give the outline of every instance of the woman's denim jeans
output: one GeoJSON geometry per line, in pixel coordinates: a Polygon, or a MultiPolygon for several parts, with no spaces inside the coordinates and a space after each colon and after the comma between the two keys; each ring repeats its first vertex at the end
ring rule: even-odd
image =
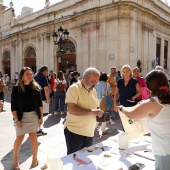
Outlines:
{"type": "Polygon", "coordinates": [[[66,92],[59,92],[55,91],[54,94],[54,111],[57,111],[59,108],[59,103],[60,105],[60,111],[63,112],[64,112],[64,108],[65,100],[66,92]]]}

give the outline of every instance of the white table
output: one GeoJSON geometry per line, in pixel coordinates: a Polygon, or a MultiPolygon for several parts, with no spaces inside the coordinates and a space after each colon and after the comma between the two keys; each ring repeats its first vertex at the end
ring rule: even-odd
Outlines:
{"type": "MultiPolygon", "coordinates": [[[[151,161],[151,160],[134,155],[133,154],[134,152],[147,147],[151,148],[151,143],[144,141],[144,137],[140,140],[141,141],[137,140],[135,142],[131,141],[128,149],[122,151],[118,149],[118,144],[116,136],[115,136],[96,145],[100,147],[100,148],[92,152],[85,151],[83,152],[80,151],[76,152],[76,156],[84,161],[90,163],[87,165],[81,165],[73,159],[73,154],[71,154],[61,158],[61,159],[63,163],[63,170],[97,170],[101,161],[101,154],[110,152],[114,153],[113,165],[110,169],[106,167],[106,170],[116,170],[119,168],[117,167],[122,167],[123,170],[127,170],[130,166],[138,162],[141,163],[145,164],[145,168],[142,169],[145,170],[154,170],[154,165],[155,161],[151,161]],[[104,150],[103,152],[101,148],[104,146],[104,150]],[[138,141],[139,143],[135,143],[138,141]]],[[[35,170],[39,170],[38,166],[35,170]]],[[[89,148],[93,148],[95,146],[93,146],[89,148]]]]}
{"type": "MultiPolygon", "coordinates": [[[[118,142],[117,142],[113,140],[107,140],[100,143],[98,145],[100,148],[92,152],[84,151],[86,152],[81,153],[80,151],[76,152],[76,156],[86,162],[91,162],[92,160],[92,163],[83,166],[78,164],[73,158],[73,154],[68,155],[62,158],[64,170],[94,170],[98,169],[99,162],[101,162],[101,156],[98,156],[103,152],[105,153],[111,151],[115,154],[113,165],[111,169],[114,170],[115,170],[119,167],[121,167],[124,169],[122,170],[127,170],[130,166],[138,162],[141,163],[145,164],[145,168],[143,168],[143,170],[147,170],[150,169],[154,170],[154,165],[155,161],[151,161],[151,160],[134,155],[133,154],[134,152],[147,147],[151,147],[151,143],[145,142],[143,137],[143,139],[138,144],[131,142],[129,148],[126,150],[125,150],[122,151],[118,149],[118,142]],[[105,151],[102,151],[101,147],[103,147],[104,146],[108,146],[108,148],[105,148],[105,151]],[[115,153],[120,153],[120,155],[118,155],[115,153]],[[129,156],[130,152],[132,154],[129,156]]],[[[109,170],[108,168],[105,169],[109,170]]]]}

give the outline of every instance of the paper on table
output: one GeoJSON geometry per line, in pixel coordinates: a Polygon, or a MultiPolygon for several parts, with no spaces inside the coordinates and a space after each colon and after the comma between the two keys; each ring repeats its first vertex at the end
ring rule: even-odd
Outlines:
{"type": "MultiPolygon", "coordinates": [[[[133,120],[133,123],[131,124],[128,123],[129,118],[124,114],[120,111],[119,110],[119,114],[124,128],[125,132],[127,132],[130,139],[138,138],[139,137],[145,134],[149,133],[149,131],[147,127],[145,122],[145,118],[138,120],[133,120]]],[[[136,106],[132,106],[134,107],[128,107],[129,110],[131,110],[135,109],[136,106]]],[[[137,112],[136,114],[138,114],[137,112]]]]}
{"type": "Polygon", "coordinates": [[[138,151],[134,152],[134,155],[136,155],[150,160],[155,161],[154,155],[153,155],[151,151],[145,150],[147,151],[142,150],[144,151],[138,151]]]}

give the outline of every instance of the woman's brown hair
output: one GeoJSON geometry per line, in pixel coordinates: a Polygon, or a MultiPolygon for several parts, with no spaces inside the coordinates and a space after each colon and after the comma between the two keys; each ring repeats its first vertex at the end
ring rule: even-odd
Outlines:
{"type": "Polygon", "coordinates": [[[170,104],[170,94],[168,80],[164,72],[163,72],[159,70],[153,70],[147,74],[145,78],[146,79],[146,83],[148,88],[151,92],[151,96],[157,96],[160,102],[160,103],[165,104],[170,104]]]}
{"type": "Polygon", "coordinates": [[[65,80],[64,75],[62,71],[59,71],[57,75],[57,78],[60,80],[64,80],[64,78],[65,80]]]}
{"type": "MultiPolygon", "coordinates": [[[[24,81],[22,80],[23,74],[24,76],[25,71],[29,70],[33,73],[31,68],[29,67],[25,67],[20,71],[18,83],[18,87],[19,91],[21,91],[25,92],[25,90],[24,81]]],[[[41,88],[35,80],[33,79],[30,83],[30,84],[32,88],[32,89],[37,90],[37,91],[41,89],[41,88]]]]}
{"type": "Polygon", "coordinates": [[[53,77],[55,80],[57,76],[55,72],[53,72],[53,77]]]}

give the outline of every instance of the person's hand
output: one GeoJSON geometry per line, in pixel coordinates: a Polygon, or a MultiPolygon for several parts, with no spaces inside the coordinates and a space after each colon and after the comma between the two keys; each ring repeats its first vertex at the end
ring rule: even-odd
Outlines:
{"type": "Polygon", "coordinates": [[[104,112],[105,111],[103,111],[100,109],[93,109],[92,111],[94,115],[99,116],[97,117],[102,117],[102,116],[104,112]]]}
{"type": "Polygon", "coordinates": [[[39,126],[41,126],[43,122],[43,118],[42,116],[39,120],[39,126]]]}
{"type": "Polygon", "coordinates": [[[134,96],[133,95],[132,100],[135,101],[136,97],[134,96]]]}
{"type": "Polygon", "coordinates": [[[117,104],[114,104],[114,111],[117,112],[118,112],[119,108],[118,108],[117,104]]]}
{"type": "Polygon", "coordinates": [[[16,125],[19,129],[22,128],[22,123],[19,121],[18,121],[14,123],[16,124],[16,125]]]}
{"type": "Polygon", "coordinates": [[[49,100],[46,100],[46,103],[49,104],[49,100]]]}
{"type": "Polygon", "coordinates": [[[122,107],[122,105],[118,106],[117,107],[117,111],[120,111],[120,107],[122,107]]]}

